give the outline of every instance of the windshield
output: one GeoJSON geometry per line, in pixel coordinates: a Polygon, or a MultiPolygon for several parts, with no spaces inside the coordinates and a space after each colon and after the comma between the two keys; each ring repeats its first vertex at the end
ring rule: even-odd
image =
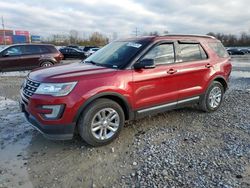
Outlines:
{"type": "Polygon", "coordinates": [[[90,63],[95,64],[101,66],[105,66],[111,68],[122,68],[128,64],[141,50],[143,50],[148,43],[148,41],[116,41],[107,45],[96,52],[85,60],[83,61],[86,63],[90,63]]]}

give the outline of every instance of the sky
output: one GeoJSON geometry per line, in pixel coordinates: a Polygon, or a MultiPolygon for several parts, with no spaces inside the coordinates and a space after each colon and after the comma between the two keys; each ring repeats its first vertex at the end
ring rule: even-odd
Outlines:
{"type": "Polygon", "coordinates": [[[239,0],[235,1],[229,0],[181,0],[177,1],[163,0],[78,0],[0,0],[0,16],[4,17],[5,29],[23,30],[27,30],[36,35],[48,36],[54,34],[69,34],[70,29],[78,31],[80,37],[85,37],[94,32],[100,32],[111,38],[116,32],[119,37],[135,35],[136,27],[138,30],[138,34],[143,34],[155,31],[162,33],[165,31],[172,33],[205,34],[209,32],[220,32],[238,34],[242,32],[246,32],[250,33],[250,7],[249,0],[239,0]]]}

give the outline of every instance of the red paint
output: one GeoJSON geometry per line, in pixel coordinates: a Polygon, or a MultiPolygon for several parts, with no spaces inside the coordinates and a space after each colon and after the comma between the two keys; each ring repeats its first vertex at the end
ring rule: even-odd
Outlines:
{"type": "Polygon", "coordinates": [[[170,37],[150,37],[152,44],[158,41],[167,40],[176,41],[180,39],[186,40],[195,39],[203,46],[209,58],[205,60],[199,61],[186,62],[169,64],[158,66],[152,69],[147,69],[135,70],[131,68],[120,70],[102,67],[89,64],[76,63],[52,67],[31,72],[29,75],[29,79],[39,82],[49,82],[56,83],[78,81],[77,85],[68,96],[60,97],[56,97],[45,95],[38,95],[34,94],[30,99],[26,108],[27,112],[35,116],[38,121],[45,125],[50,125],[71,124],[76,116],[81,106],[90,98],[102,93],[107,92],[117,93],[125,98],[133,113],[137,110],[168,103],[204,94],[207,88],[212,81],[219,76],[227,82],[232,67],[230,62],[230,58],[219,58],[206,43],[218,40],[205,37],[184,37],[172,36],[170,37]],[[65,109],[61,118],[56,120],[47,120],[43,118],[39,112],[40,105],[50,105],[65,104],[65,109]]]}

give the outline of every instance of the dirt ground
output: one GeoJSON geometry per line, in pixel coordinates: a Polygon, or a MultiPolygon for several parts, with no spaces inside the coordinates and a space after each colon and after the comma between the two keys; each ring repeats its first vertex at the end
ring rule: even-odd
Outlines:
{"type": "MultiPolygon", "coordinates": [[[[5,187],[100,187],[140,187],[138,174],[138,169],[145,166],[143,155],[148,155],[142,151],[147,151],[147,147],[160,144],[162,140],[169,141],[177,139],[181,135],[186,132],[202,134],[207,118],[220,122],[217,117],[226,118],[225,113],[232,113],[234,121],[244,127],[237,131],[237,135],[244,141],[249,143],[250,133],[249,106],[250,108],[250,58],[244,58],[233,58],[233,70],[230,84],[230,88],[226,96],[225,104],[223,104],[218,112],[207,115],[197,110],[196,107],[189,107],[184,109],[172,111],[135,121],[127,122],[118,139],[106,146],[95,148],[87,146],[78,136],[70,141],[51,141],[46,139],[26,122],[18,107],[19,88],[27,72],[17,75],[13,74],[0,74],[0,188],[5,187]],[[241,102],[232,104],[239,94],[241,102]],[[175,130],[170,134],[166,134],[166,130],[175,130]],[[157,135],[157,138],[149,139],[152,135],[157,135]],[[230,111],[234,107],[240,110],[230,111]],[[136,180],[132,178],[137,176],[136,180]]],[[[232,185],[232,187],[246,187],[250,186],[250,159],[244,154],[250,154],[250,145],[244,145],[244,149],[242,156],[238,162],[242,169],[236,169],[236,171],[241,173],[235,181],[228,180],[224,185],[232,185]]],[[[214,137],[204,138],[207,146],[220,148],[219,144],[213,142],[214,137]]],[[[218,131],[218,127],[211,126],[205,131],[209,131],[204,135],[218,131]]],[[[225,126],[221,131],[225,129],[225,133],[236,129],[230,129],[225,126]]],[[[222,145],[228,141],[217,139],[220,140],[222,145]]],[[[198,145],[194,150],[199,151],[198,145]]],[[[229,155],[230,160],[235,158],[229,155]]],[[[222,122],[228,122],[225,118],[222,122]]],[[[158,182],[156,186],[162,184],[158,182]]]]}

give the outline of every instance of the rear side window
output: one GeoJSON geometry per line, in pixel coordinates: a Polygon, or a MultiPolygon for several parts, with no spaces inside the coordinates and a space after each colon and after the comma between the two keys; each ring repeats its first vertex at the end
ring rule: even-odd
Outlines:
{"type": "Polygon", "coordinates": [[[154,59],[156,64],[166,64],[173,63],[175,61],[175,57],[174,48],[173,44],[161,44],[157,46],[152,48],[143,58],[144,59],[154,59]]]}
{"type": "Polygon", "coordinates": [[[222,44],[221,42],[211,42],[213,43],[208,43],[210,48],[220,57],[225,58],[229,56],[226,50],[222,44]]]}
{"type": "Polygon", "coordinates": [[[208,58],[206,53],[203,48],[202,48],[200,44],[192,44],[184,43],[186,44],[181,43],[180,45],[179,43],[180,49],[180,56],[179,54],[181,61],[194,61],[203,60],[208,58]]]}
{"type": "Polygon", "coordinates": [[[42,53],[57,53],[57,50],[54,46],[50,45],[41,45],[40,48],[42,49],[42,53]]]}
{"type": "Polygon", "coordinates": [[[48,47],[52,53],[57,53],[58,51],[55,46],[51,46],[53,45],[49,46],[48,47]]]}
{"type": "Polygon", "coordinates": [[[40,54],[40,50],[39,46],[35,46],[29,45],[26,46],[27,45],[23,46],[24,50],[24,54],[28,55],[29,54],[40,54]]]}

